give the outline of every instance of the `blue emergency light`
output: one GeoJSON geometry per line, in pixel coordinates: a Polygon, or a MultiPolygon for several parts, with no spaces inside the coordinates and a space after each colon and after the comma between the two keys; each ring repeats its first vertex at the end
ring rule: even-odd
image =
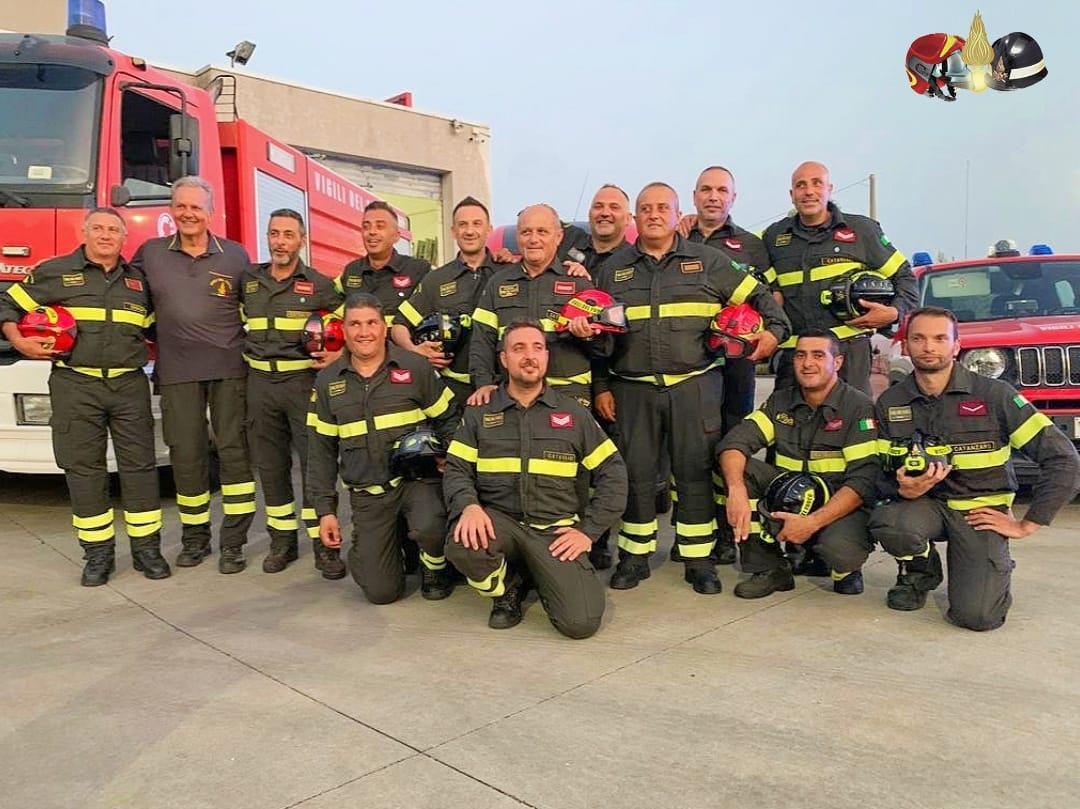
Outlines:
{"type": "Polygon", "coordinates": [[[108,42],[105,7],[103,0],[68,0],[68,27],[66,32],[68,36],[79,37],[96,41],[104,44],[108,42]]]}
{"type": "Polygon", "coordinates": [[[912,257],[912,266],[923,266],[932,264],[933,262],[932,258],[929,252],[922,251],[918,252],[915,252],[912,257]]]}
{"type": "Polygon", "coordinates": [[[1053,252],[1050,246],[1046,244],[1033,244],[1030,250],[1030,255],[1052,255],[1053,252]]]}

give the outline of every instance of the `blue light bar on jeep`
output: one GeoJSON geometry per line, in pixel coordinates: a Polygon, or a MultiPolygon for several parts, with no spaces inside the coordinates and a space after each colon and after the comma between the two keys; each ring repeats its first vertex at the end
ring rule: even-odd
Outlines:
{"type": "Polygon", "coordinates": [[[1030,255],[1052,255],[1053,252],[1050,246],[1046,244],[1033,244],[1030,250],[1030,255]]]}
{"type": "Polygon", "coordinates": [[[932,264],[933,262],[932,258],[929,252],[922,251],[913,253],[911,264],[914,266],[923,266],[932,264]]]}

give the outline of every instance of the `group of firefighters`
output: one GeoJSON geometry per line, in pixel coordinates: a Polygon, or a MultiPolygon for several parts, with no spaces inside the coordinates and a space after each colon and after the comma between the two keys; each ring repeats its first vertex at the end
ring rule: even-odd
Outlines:
{"type": "Polygon", "coordinates": [[[745,575],[734,595],[754,599],[794,588],[794,574],[831,576],[836,594],[862,593],[862,566],[877,542],[898,559],[898,576],[886,599],[891,609],[918,610],[944,577],[935,541],[947,541],[949,621],[975,631],[1000,627],[1011,604],[1009,543],[1047,525],[1076,492],[1080,463],[1072,443],[1015,389],[960,366],[956,318],[947,310],[919,307],[912,269],[873,219],[843,212],[833,203],[827,167],[808,161],[792,173],[792,213],[757,236],[732,223],[736,179],[726,167],[707,167],[693,188],[695,215],[682,217],[676,191],[664,182],[646,185],[632,202],[616,185],[601,186],[590,203],[588,232],[563,223],[547,204],[528,206],[517,216],[518,257],[486,247],[491,225],[487,207],[469,196],[453,209],[457,257],[438,269],[397,252],[398,218],[386,203],[370,203],[361,220],[365,253],[334,280],[303,263],[306,228],[301,213],[280,208],[266,222],[270,262],[252,264],[243,247],[208,231],[214,191],[201,177],[182,178],[171,190],[175,235],[149,240],[126,262],[122,214],[100,207],[86,216],[82,246],[44,263],[0,295],[2,333],[24,357],[49,361],[55,461],[65,471],[87,587],[105,584],[115,568],[115,532],[106,461],[107,435],[112,437],[134,567],[153,580],[172,575],[160,547],[162,515],[156,470],[147,341],[156,349],[153,371],[175,482],[182,546],[176,565],[197,566],[211,553],[211,448],[220,460],[219,571],[240,573],[260,480],[270,545],[262,570],[275,574],[299,557],[299,531],[312,539],[314,566],[329,580],[351,574],[369,601],[383,605],[403,597],[407,574],[419,568],[423,598],[446,599],[461,577],[493,603],[488,625],[503,629],[521,622],[523,599],[534,589],[554,626],[567,637],[586,638],[599,630],[606,600],[596,570],[612,566],[609,533],[616,534],[617,559],[609,587],[630,590],[649,577],[662,513],[672,509],[673,551],[695,593],[721,593],[716,566],[739,560],[745,575]],[[899,323],[915,371],[873,402],[870,389],[871,334],[899,323]],[[1039,463],[1040,475],[1024,518],[1013,516],[1012,449],[1039,463]],[[754,410],[755,366],[775,354],[776,389],[760,409],[754,410]],[[78,323],[73,342],[25,327],[64,310],[78,323]],[[343,559],[338,494],[349,491],[353,538],[343,559]],[[293,458],[298,456],[303,492],[293,492],[293,458]],[[638,238],[625,238],[633,215],[638,238]],[[333,342],[335,315],[343,347],[333,342]]]}

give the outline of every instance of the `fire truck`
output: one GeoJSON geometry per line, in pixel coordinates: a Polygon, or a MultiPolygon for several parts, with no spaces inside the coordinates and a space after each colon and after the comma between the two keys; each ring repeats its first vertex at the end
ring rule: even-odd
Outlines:
{"type": "MultiPolygon", "coordinates": [[[[1080,447],[1080,254],[1054,254],[1048,245],[1033,245],[1027,254],[1022,254],[1011,240],[1002,240],[991,247],[986,258],[933,264],[929,253],[915,253],[911,260],[918,280],[921,304],[944,307],[955,314],[959,322],[960,353],[957,361],[973,371],[1009,382],[1048,417],[1080,447]]],[[[890,363],[890,382],[897,382],[912,366],[897,344],[890,363]]],[[[1033,470],[1028,463],[1016,463],[1017,474],[1026,480],[1033,470]]]]}
{"type": "MultiPolygon", "coordinates": [[[[75,0],[67,36],[0,33],[0,287],[22,278],[38,262],[77,248],[86,211],[98,205],[118,208],[129,227],[125,253],[129,258],[144,240],[176,232],[168,207],[172,183],[183,175],[199,174],[216,189],[210,229],[242,243],[256,262],[270,260],[264,233],[269,211],[286,206],[304,214],[308,225],[307,263],[335,277],[349,260],[364,254],[359,222],[365,205],[378,198],[283,142],[242,120],[219,120],[215,102],[227,75],[208,90],[184,83],[139,58],[108,48],[101,0],[75,0]]],[[[0,344],[0,472],[54,473],[46,363],[21,360],[5,341],[0,344]]],[[[410,253],[409,220],[396,209],[402,236],[399,252],[410,253]]],[[[165,448],[158,435],[159,463],[166,463],[165,448]]]]}

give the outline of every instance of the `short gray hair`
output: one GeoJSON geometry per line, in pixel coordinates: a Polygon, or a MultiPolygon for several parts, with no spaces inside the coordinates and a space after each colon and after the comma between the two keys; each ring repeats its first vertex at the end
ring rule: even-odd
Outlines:
{"type": "Polygon", "coordinates": [[[176,191],[180,188],[190,187],[198,188],[204,191],[207,196],[208,202],[208,211],[213,211],[214,207],[214,191],[212,185],[202,177],[193,175],[189,175],[181,178],[175,181],[172,186],[171,202],[175,200],[176,191]]]}

